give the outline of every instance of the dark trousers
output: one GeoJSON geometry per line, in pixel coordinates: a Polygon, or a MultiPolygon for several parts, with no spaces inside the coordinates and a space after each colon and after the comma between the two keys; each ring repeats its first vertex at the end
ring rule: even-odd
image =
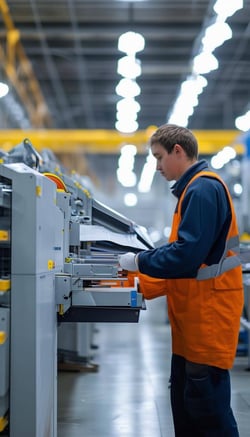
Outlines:
{"type": "Polygon", "coordinates": [[[216,367],[189,362],[182,357],[177,355],[173,355],[171,366],[171,402],[175,432],[175,437],[239,437],[237,426],[230,404],[231,396],[230,376],[228,370],[224,370],[216,367]]]}

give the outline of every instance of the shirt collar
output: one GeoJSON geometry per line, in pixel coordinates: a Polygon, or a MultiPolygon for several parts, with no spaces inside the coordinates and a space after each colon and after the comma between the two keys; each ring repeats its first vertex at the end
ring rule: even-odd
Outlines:
{"type": "Polygon", "coordinates": [[[171,188],[173,195],[174,195],[178,198],[180,197],[182,192],[192,177],[197,173],[204,170],[208,170],[208,164],[206,160],[200,160],[193,165],[182,175],[178,181],[174,183],[174,184],[171,188]]]}

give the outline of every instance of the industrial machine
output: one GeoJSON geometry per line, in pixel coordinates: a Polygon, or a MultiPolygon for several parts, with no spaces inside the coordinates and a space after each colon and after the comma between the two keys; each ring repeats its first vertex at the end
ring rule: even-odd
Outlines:
{"type": "Polygon", "coordinates": [[[119,268],[118,254],[129,250],[138,251],[154,247],[146,232],[135,223],[97,201],[82,184],[78,175],[69,176],[51,161],[44,162],[27,139],[8,154],[1,153],[0,178],[0,249],[1,253],[0,290],[0,433],[9,437],[57,437],[57,335],[60,325],[99,322],[138,322],[140,310],[145,307],[136,277],[131,278],[119,268]]]}

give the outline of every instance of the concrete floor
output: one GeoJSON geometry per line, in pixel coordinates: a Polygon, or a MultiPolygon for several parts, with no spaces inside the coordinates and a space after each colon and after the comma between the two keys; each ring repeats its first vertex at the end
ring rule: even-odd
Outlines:
{"type": "MultiPolygon", "coordinates": [[[[100,324],[96,325],[98,331],[95,335],[94,341],[99,347],[93,354],[93,361],[100,365],[97,373],[78,373],[58,372],[58,437],[174,437],[170,405],[168,384],[170,373],[170,358],[171,354],[170,339],[170,329],[166,321],[166,311],[164,297],[153,301],[147,302],[147,310],[141,312],[139,324],[100,324]]],[[[238,424],[241,437],[250,437],[250,372],[246,370],[248,363],[248,357],[236,357],[235,364],[231,372],[232,390],[232,405],[238,424]]]]}

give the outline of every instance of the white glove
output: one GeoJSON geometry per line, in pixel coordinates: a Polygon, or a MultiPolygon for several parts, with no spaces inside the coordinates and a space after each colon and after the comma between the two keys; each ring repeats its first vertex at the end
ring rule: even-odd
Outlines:
{"type": "Polygon", "coordinates": [[[129,252],[118,256],[119,263],[122,269],[125,270],[132,271],[136,271],[138,270],[138,266],[136,261],[136,254],[132,253],[133,252],[129,252]]]}

